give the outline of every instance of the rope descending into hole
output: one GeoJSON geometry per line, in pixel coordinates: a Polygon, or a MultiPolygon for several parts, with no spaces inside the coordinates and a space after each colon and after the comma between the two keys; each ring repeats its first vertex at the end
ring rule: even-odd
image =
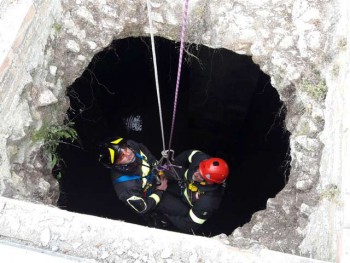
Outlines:
{"type": "Polygon", "coordinates": [[[149,27],[151,38],[152,51],[154,70],[155,80],[157,95],[159,112],[161,131],[163,147],[163,153],[165,150],[165,145],[164,132],[163,123],[162,112],[160,95],[159,88],[158,71],[157,67],[157,63],[155,47],[154,41],[153,26],[150,0],[147,0],[147,6],[149,23],[149,27]]]}
{"type": "Polygon", "coordinates": [[[175,122],[177,104],[179,88],[182,65],[185,37],[188,9],[188,0],[183,0],[185,1],[184,6],[184,10],[182,24],[181,39],[180,50],[178,66],[175,95],[174,101],[173,114],[170,134],[168,151],[170,152],[172,143],[173,133],[175,122]]]}
{"type": "Polygon", "coordinates": [[[154,42],[153,25],[151,8],[151,4],[150,0],[147,0],[147,6],[150,30],[153,60],[155,80],[157,93],[159,111],[161,130],[163,146],[162,156],[159,162],[159,166],[154,168],[159,172],[162,172],[166,170],[170,170],[177,180],[180,186],[183,187],[184,182],[180,178],[174,168],[176,166],[172,164],[170,160],[173,160],[174,151],[171,149],[173,134],[175,123],[176,112],[178,97],[182,66],[183,56],[183,52],[185,44],[185,36],[187,20],[188,8],[188,0],[184,0],[184,11],[182,23],[181,40],[177,76],[175,93],[174,102],[173,112],[169,142],[168,151],[165,147],[164,132],[162,115],[161,102],[159,88],[157,64],[155,46],[154,42]]]}

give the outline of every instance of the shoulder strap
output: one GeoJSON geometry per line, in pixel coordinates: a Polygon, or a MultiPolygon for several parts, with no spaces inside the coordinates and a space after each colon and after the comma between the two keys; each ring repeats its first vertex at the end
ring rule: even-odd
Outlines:
{"type": "Polygon", "coordinates": [[[199,184],[197,184],[198,189],[199,191],[204,193],[205,192],[209,193],[210,192],[216,191],[216,190],[221,188],[222,189],[224,188],[217,184],[203,186],[199,184]]]}
{"type": "Polygon", "coordinates": [[[135,151],[135,156],[138,158],[143,160],[144,158],[145,160],[144,155],[143,157],[140,153],[136,152],[135,151]]]}
{"type": "Polygon", "coordinates": [[[113,181],[114,185],[115,184],[128,181],[133,180],[139,179],[142,177],[138,175],[123,175],[119,177],[114,180],[113,181]]]}

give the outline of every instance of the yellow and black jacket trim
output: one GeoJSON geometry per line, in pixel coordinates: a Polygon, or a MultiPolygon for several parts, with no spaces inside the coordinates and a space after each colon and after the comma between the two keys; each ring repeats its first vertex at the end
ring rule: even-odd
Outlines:
{"type": "Polygon", "coordinates": [[[114,182],[123,176],[139,176],[139,178],[135,178],[135,180],[126,180],[118,183],[114,183],[113,185],[119,199],[138,213],[144,214],[149,212],[154,209],[161,199],[163,192],[155,189],[156,185],[155,180],[151,175],[151,165],[155,163],[156,159],[144,145],[128,139],[127,145],[135,151],[141,158],[136,158],[137,165],[131,169],[133,171],[122,172],[117,169],[111,169],[111,173],[112,181],[114,182]]]}
{"type": "Polygon", "coordinates": [[[198,170],[199,162],[212,157],[198,150],[190,150],[182,153],[176,157],[175,162],[176,165],[182,166],[182,168],[177,170],[178,174],[181,178],[185,182],[186,186],[182,194],[184,202],[188,205],[189,208],[186,216],[169,216],[170,221],[179,229],[185,232],[190,232],[196,229],[206,222],[207,219],[212,216],[214,212],[218,209],[222,199],[223,194],[223,190],[222,186],[217,184],[205,185],[193,181],[193,174],[198,170]]]}

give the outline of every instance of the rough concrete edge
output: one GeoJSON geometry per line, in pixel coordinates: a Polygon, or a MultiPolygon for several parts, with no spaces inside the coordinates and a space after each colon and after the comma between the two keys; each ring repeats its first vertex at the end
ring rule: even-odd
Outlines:
{"type": "Polygon", "coordinates": [[[93,263],[97,261],[93,260],[88,260],[54,252],[49,252],[45,250],[31,247],[5,240],[0,240],[0,253],[2,256],[2,260],[5,260],[7,262],[17,262],[26,261],[29,257],[32,262],[40,263],[42,262],[59,263],[85,262],[89,262],[93,263]]]}
{"type": "Polygon", "coordinates": [[[159,260],[172,258],[178,262],[187,262],[190,257],[195,257],[199,263],[202,258],[207,262],[304,262],[326,262],[263,249],[245,250],[229,246],[214,238],[209,239],[204,237],[180,234],[173,232],[149,228],[113,220],[70,212],[39,204],[0,197],[0,239],[12,238],[11,241],[25,246],[52,251],[70,256],[88,260],[104,260],[101,256],[105,251],[111,257],[122,255],[129,259],[130,253],[148,253],[159,260]],[[116,248],[126,242],[132,244],[120,253],[122,247],[116,248]],[[168,256],[163,254],[168,249],[168,256]],[[119,238],[116,243],[114,237],[119,238]],[[149,248],[142,252],[145,247],[149,248]],[[150,244],[152,249],[149,251],[150,244]]]}

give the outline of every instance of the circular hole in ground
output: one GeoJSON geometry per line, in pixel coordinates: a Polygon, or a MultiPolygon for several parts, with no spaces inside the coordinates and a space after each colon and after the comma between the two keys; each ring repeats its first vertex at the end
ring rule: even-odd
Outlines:
{"type": "MultiPolygon", "coordinates": [[[[248,222],[254,212],[265,209],[267,199],[275,196],[287,183],[289,171],[289,133],[284,128],[285,108],[277,92],[271,85],[269,76],[263,73],[249,56],[240,55],[225,49],[212,49],[202,45],[187,44],[185,59],[183,64],[172,146],[176,153],[189,149],[199,149],[211,155],[224,158],[230,166],[230,175],[228,179],[223,201],[218,212],[198,230],[198,234],[211,236],[222,233],[231,234],[234,229],[248,222]]],[[[118,199],[113,189],[108,170],[97,162],[97,148],[98,142],[109,136],[119,136],[141,142],[147,146],[156,157],[161,157],[162,143],[157,98],[154,77],[150,38],[129,38],[113,41],[109,47],[96,55],[81,76],[67,90],[71,105],[68,114],[80,138],[80,149],[66,144],[60,144],[59,153],[65,164],[61,169],[61,194],[58,204],[62,209],[140,224],[146,224],[118,199]]],[[[157,60],[166,144],[169,137],[174,99],[177,70],[179,43],[156,37],[157,60]]]]}

